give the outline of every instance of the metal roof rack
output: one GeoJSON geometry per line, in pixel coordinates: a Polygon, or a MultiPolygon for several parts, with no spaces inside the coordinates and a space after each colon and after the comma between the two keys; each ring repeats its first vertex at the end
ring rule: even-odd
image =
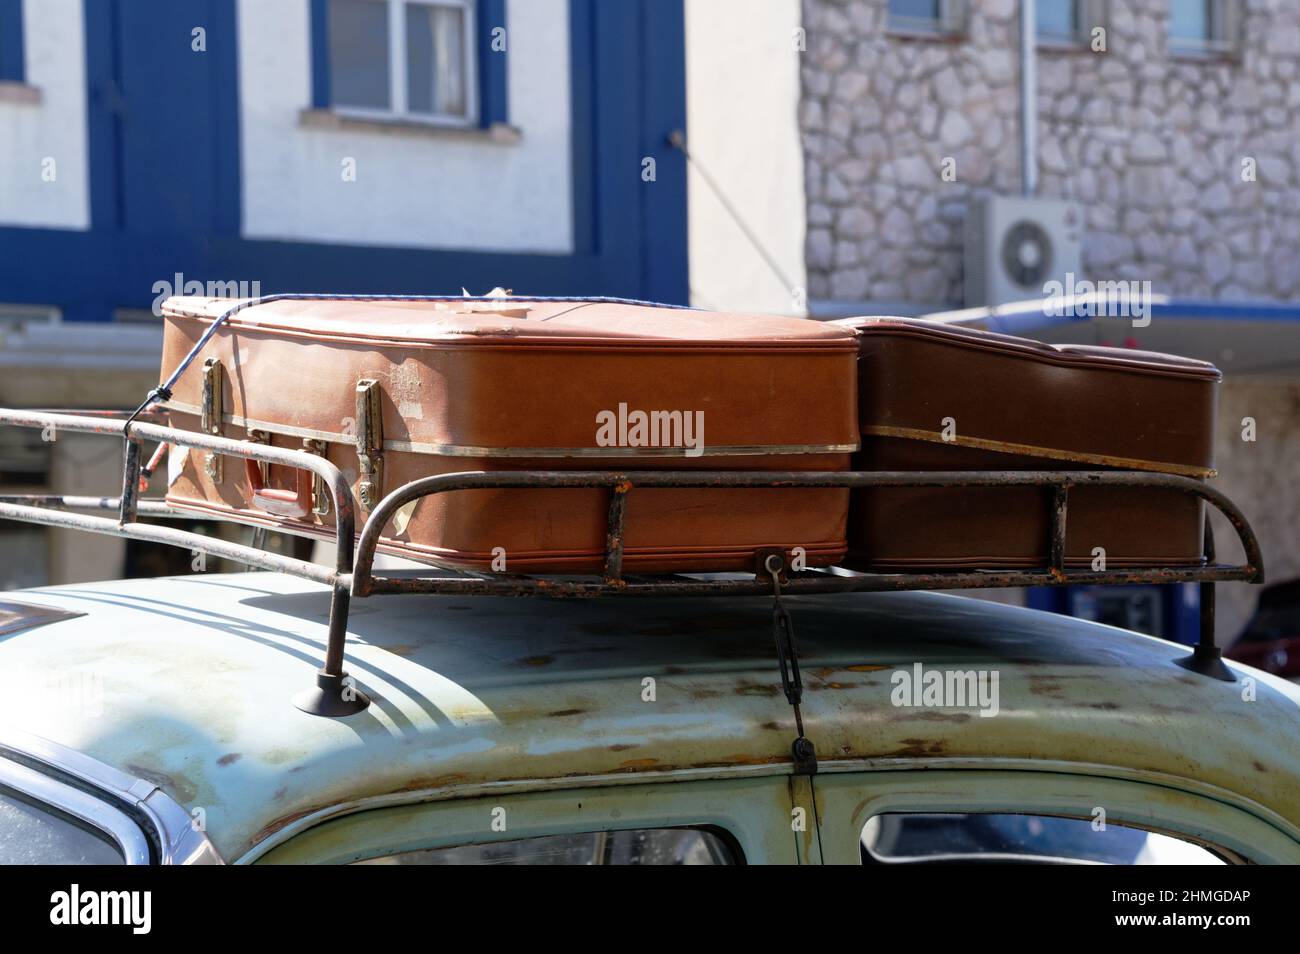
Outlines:
{"type": "MultiPolygon", "coordinates": [[[[332,589],[326,653],[315,687],[294,696],[294,704],[308,713],[340,717],[364,710],[370,702],[343,669],[350,600],[380,593],[432,593],[468,596],[537,596],[569,598],[764,594],[774,596],[774,626],[784,688],[797,716],[801,686],[792,630],[780,596],[798,594],[1096,584],[1162,584],[1193,581],[1201,585],[1200,643],[1179,665],[1214,678],[1234,681],[1214,641],[1214,583],[1227,581],[1264,582],[1263,562],[1256,536],[1240,509],[1222,493],[1190,477],[1137,471],[862,472],[679,471],[530,471],[453,473],[422,478],[392,491],[376,505],[357,538],[353,494],[341,470],[320,456],[164,426],[149,411],[125,420],[96,412],[76,413],[0,409],[0,424],[116,436],[124,440],[123,484],[119,497],[38,495],[0,496],[0,518],[168,544],[323,583],[332,589]],[[1040,569],[842,575],[817,569],[792,573],[783,550],[760,551],[752,578],[708,579],[677,575],[629,577],[622,573],[627,499],[636,488],[737,488],[988,487],[1031,486],[1051,488],[1048,562],[1040,569]],[[604,572],[600,578],[579,579],[533,576],[439,573],[412,577],[375,575],[374,561],[382,530],[402,506],[424,496],[467,489],[600,488],[610,489],[604,572]],[[191,532],[139,522],[138,517],[203,518],[139,496],[143,442],[153,441],[310,471],[322,480],[332,496],[336,543],[334,568],[191,532]],[[1065,543],[1070,490],[1086,486],[1157,488],[1188,494],[1208,502],[1230,521],[1243,547],[1245,564],[1216,564],[1212,532],[1207,518],[1204,563],[1199,566],[1157,566],[1097,571],[1066,568],[1065,543]],[[115,511],[114,518],[70,512],[77,510],[115,511]]],[[[794,761],[815,772],[815,758],[800,726],[794,761]]]]}

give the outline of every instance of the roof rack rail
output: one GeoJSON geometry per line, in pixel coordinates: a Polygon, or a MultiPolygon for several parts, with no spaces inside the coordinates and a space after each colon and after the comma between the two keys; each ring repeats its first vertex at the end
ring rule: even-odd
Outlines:
{"type": "Polygon", "coordinates": [[[1264,582],[1263,560],[1255,534],[1242,512],[1226,495],[1198,480],[1178,475],[1133,471],[790,472],[746,471],[531,471],[450,473],[419,479],[393,490],[376,505],[357,537],[352,490],[340,470],[323,458],[292,450],[167,427],[142,417],[132,420],[93,412],[81,414],[0,409],[0,424],[116,436],[124,440],[123,481],[120,496],[0,495],[0,518],[125,537],[186,548],[258,568],[294,575],[331,586],[332,594],[325,658],[315,687],[295,695],[294,704],[307,713],[340,717],[363,710],[370,702],[343,669],[350,600],[376,594],[431,593],[467,596],[542,596],[554,598],[757,595],[781,595],[1085,584],[1162,584],[1192,581],[1201,585],[1201,634],[1193,653],[1178,663],[1195,672],[1233,682],[1214,640],[1214,583],[1227,581],[1264,582]],[[734,488],[989,487],[1030,486],[1051,488],[1048,562],[1041,569],[838,575],[819,571],[787,572],[782,553],[761,552],[752,578],[705,579],[673,574],[625,577],[622,567],[628,494],[637,488],[734,488]],[[594,488],[610,488],[604,572],[600,578],[580,579],[501,574],[500,578],[432,571],[427,576],[377,576],[373,569],[381,532],[402,506],[425,496],[467,489],[594,488]],[[189,531],[140,523],[138,517],[202,519],[201,515],[174,510],[160,501],[139,499],[142,446],[148,440],[306,470],[321,478],[331,493],[336,522],[334,569],[189,531]],[[1167,489],[1201,498],[1225,516],[1235,530],[1246,558],[1242,565],[1215,564],[1213,536],[1207,518],[1204,565],[1143,567],[1100,571],[1067,568],[1064,560],[1070,489],[1094,486],[1167,489]],[[115,518],[82,514],[75,510],[115,511],[115,518]]]}

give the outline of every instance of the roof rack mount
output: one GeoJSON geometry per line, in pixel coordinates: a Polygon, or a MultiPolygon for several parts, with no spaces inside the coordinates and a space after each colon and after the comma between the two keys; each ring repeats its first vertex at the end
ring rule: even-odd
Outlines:
{"type": "Polygon", "coordinates": [[[324,458],[289,449],[172,428],[142,417],[132,421],[103,415],[0,409],[0,425],[100,434],[124,439],[123,481],[120,496],[0,495],[0,518],[168,544],[329,585],[332,593],[326,653],[315,687],[294,697],[295,706],[317,715],[344,716],[363,710],[370,702],[342,668],[350,600],[380,593],[435,593],[468,596],[543,596],[554,598],[774,595],[774,584],[765,566],[755,565],[753,579],[693,579],[677,575],[625,577],[622,570],[627,498],[635,488],[898,487],[950,488],[1028,486],[1050,488],[1048,562],[1040,569],[839,575],[815,570],[789,574],[780,583],[781,595],[824,593],[1074,585],[1200,583],[1202,602],[1200,643],[1181,664],[1196,672],[1233,681],[1214,641],[1214,583],[1227,581],[1264,582],[1263,560],[1255,533],[1238,507],[1224,494],[1196,479],[1178,475],[1133,471],[772,472],[766,471],[532,471],[451,473],[423,478],[393,490],[376,505],[357,538],[353,492],[340,470],[324,458]],[[375,576],[373,566],[382,531],[401,507],[424,496],[467,489],[594,488],[610,488],[604,572],[601,579],[432,574],[413,578],[375,576]],[[139,499],[142,445],[148,440],[310,471],[328,487],[336,520],[334,569],[189,531],[139,523],[137,517],[203,519],[200,515],[174,510],[160,501],[139,499]],[[1208,518],[1203,566],[1157,566],[1098,571],[1066,568],[1065,539],[1070,490],[1083,485],[1166,489],[1199,497],[1223,514],[1235,530],[1246,558],[1242,565],[1217,564],[1208,518]],[[116,511],[116,518],[86,515],[75,510],[116,511]]]}

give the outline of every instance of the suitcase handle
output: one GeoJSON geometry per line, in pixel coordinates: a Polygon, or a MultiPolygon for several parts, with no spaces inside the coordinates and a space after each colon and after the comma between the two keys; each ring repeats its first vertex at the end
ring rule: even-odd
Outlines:
{"type": "Polygon", "coordinates": [[[252,459],[245,459],[246,476],[250,486],[253,506],[277,516],[292,518],[305,518],[312,511],[313,497],[313,481],[309,472],[302,469],[295,469],[296,483],[294,490],[265,488],[259,463],[252,459]]]}

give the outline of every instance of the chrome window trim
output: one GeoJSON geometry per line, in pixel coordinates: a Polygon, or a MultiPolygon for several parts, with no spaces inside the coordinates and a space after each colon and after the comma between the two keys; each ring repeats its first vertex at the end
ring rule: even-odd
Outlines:
{"type": "MultiPolygon", "coordinates": [[[[191,815],[153,782],[131,776],[81,753],[37,736],[6,726],[0,726],[0,781],[4,780],[10,768],[24,769],[32,775],[78,794],[129,821],[136,832],[140,832],[137,824],[105,800],[98,799],[27,767],[11,757],[38,763],[76,779],[90,787],[131,805],[149,822],[161,851],[160,865],[223,864],[221,857],[205,833],[194,828],[191,815]]],[[[46,799],[33,793],[35,797],[61,808],[58,802],[46,799]]],[[[12,785],[21,791],[28,791],[22,785],[12,785]]],[[[148,863],[148,852],[143,863],[148,863]]]]}
{"type": "Polygon", "coordinates": [[[85,616],[86,612],[63,609],[42,604],[29,603],[7,599],[0,599],[0,636],[9,635],[48,624],[85,616]]]}
{"type": "Polygon", "coordinates": [[[126,865],[148,865],[151,861],[149,842],[142,830],[130,817],[107,802],[17,762],[0,760],[0,787],[11,789],[37,803],[38,807],[69,816],[103,833],[116,845],[126,865]]]}

